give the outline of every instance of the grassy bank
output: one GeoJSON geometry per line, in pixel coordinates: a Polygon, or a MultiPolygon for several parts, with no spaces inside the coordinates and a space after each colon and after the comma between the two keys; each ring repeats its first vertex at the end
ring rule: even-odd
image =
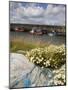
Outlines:
{"type": "Polygon", "coordinates": [[[26,40],[22,40],[14,39],[16,40],[11,40],[10,43],[10,52],[15,52],[19,50],[28,51],[35,48],[40,48],[38,47],[42,48],[49,45],[48,43],[46,44],[38,42],[37,43],[25,41],[26,40]]]}
{"type": "Polygon", "coordinates": [[[63,45],[58,46],[54,45],[44,44],[37,42],[38,43],[27,42],[23,40],[24,41],[20,40],[17,39],[18,40],[14,39],[16,40],[12,40],[10,43],[10,52],[15,52],[23,54],[27,56],[28,59],[29,57],[29,60],[37,65],[39,65],[41,67],[46,67],[57,68],[64,64],[66,59],[65,50],[65,46],[63,45]]]}

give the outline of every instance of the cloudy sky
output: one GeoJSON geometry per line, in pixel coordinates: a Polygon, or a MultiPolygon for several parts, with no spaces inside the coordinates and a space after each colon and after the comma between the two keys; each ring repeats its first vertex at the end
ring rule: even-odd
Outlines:
{"type": "Polygon", "coordinates": [[[15,23],[30,24],[37,24],[52,25],[65,25],[65,5],[61,5],[51,4],[38,3],[34,3],[22,2],[10,2],[10,23],[15,23]]]}

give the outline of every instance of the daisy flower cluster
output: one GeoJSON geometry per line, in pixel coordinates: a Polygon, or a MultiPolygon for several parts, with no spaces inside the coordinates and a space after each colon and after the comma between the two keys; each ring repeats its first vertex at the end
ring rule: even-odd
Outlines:
{"type": "Polygon", "coordinates": [[[27,51],[26,56],[28,57],[29,61],[33,62],[34,64],[39,66],[43,68],[48,67],[46,68],[51,68],[56,69],[60,67],[64,64],[66,60],[65,47],[64,45],[59,46],[51,45],[50,46],[43,48],[36,48],[29,51],[27,51]]]}
{"type": "Polygon", "coordinates": [[[61,68],[53,71],[54,75],[54,76],[50,82],[48,82],[54,85],[65,85],[66,84],[65,71],[65,66],[64,64],[61,68]]]}

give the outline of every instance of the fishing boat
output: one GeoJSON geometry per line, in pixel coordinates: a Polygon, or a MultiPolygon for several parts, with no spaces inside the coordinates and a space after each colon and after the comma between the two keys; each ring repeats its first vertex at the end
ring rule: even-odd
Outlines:
{"type": "Polygon", "coordinates": [[[54,36],[54,34],[52,33],[48,33],[49,36],[54,36]]]}
{"type": "Polygon", "coordinates": [[[19,32],[23,32],[25,30],[22,28],[17,27],[16,26],[15,31],[19,32]]]}
{"type": "Polygon", "coordinates": [[[38,29],[34,28],[29,32],[32,34],[38,35],[42,35],[43,33],[41,29],[38,29]]]}
{"type": "Polygon", "coordinates": [[[55,36],[56,34],[56,33],[53,29],[53,31],[48,33],[49,36],[55,36]]]}

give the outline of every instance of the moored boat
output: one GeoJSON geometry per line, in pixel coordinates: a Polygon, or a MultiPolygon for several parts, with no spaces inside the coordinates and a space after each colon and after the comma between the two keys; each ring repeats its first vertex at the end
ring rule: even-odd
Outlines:
{"type": "Polygon", "coordinates": [[[39,29],[33,28],[30,32],[31,34],[42,35],[43,33],[41,29],[39,29]]]}
{"type": "Polygon", "coordinates": [[[19,32],[23,32],[25,30],[22,28],[17,27],[16,26],[15,31],[19,32]]]}

